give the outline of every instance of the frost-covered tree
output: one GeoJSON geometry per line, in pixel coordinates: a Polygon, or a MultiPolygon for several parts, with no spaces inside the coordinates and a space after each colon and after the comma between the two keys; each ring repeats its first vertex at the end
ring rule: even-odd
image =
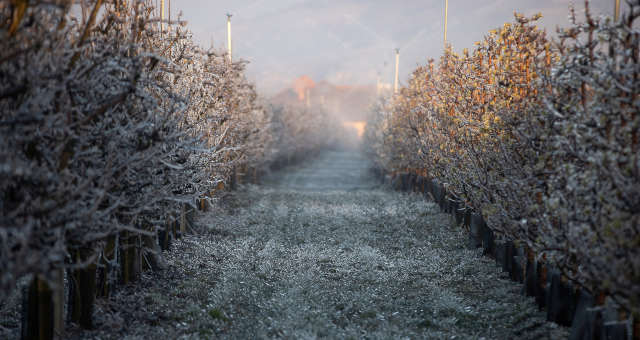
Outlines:
{"type": "Polygon", "coordinates": [[[578,22],[572,10],[572,28],[560,31],[560,40],[557,47],[560,57],[550,76],[551,89],[545,97],[550,127],[548,137],[551,148],[540,156],[540,167],[545,170],[537,177],[547,185],[542,202],[543,214],[532,217],[531,221],[543,227],[541,243],[554,254],[570,276],[595,291],[608,294],[640,318],[640,115],[640,34],[634,26],[640,14],[640,2],[632,1],[628,12],[617,23],[607,17],[593,17],[586,7],[586,22],[578,22]]]}
{"type": "Polygon", "coordinates": [[[219,182],[228,181],[235,166],[261,167],[267,160],[262,158],[272,146],[269,126],[270,114],[259,105],[255,90],[243,76],[244,62],[229,63],[222,53],[203,50],[193,43],[189,32],[182,27],[165,25],[162,33],[149,2],[88,0],[83,2],[88,10],[80,19],[73,15],[73,1],[0,1],[0,201],[0,298],[10,291],[17,279],[27,274],[50,275],[54,269],[85,266],[100,257],[107,238],[123,245],[123,236],[154,238],[157,230],[180,213],[182,206],[211,193],[219,182]]]}
{"type": "Polygon", "coordinates": [[[566,276],[595,293],[604,293],[612,297],[624,308],[638,315],[640,303],[640,167],[639,132],[639,34],[633,25],[640,14],[640,3],[631,0],[629,10],[618,23],[606,17],[592,17],[586,2],[584,23],[577,22],[572,9],[572,26],[561,31],[559,41],[548,42],[545,33],[533,25],[539,16],[528,18],[516,14],[516,20],[490,32],[472,51],[458,54],[446,49],[438,65],[432,62],[415,70],[407,86],[383,109],[382,122],[368,125],[366,134],[371,155],[389,171],[412,171],[439,179],[447,188],[450,195],[483,215],[489,226],[501,239],[516,240],[561,269],[566,276]]]}

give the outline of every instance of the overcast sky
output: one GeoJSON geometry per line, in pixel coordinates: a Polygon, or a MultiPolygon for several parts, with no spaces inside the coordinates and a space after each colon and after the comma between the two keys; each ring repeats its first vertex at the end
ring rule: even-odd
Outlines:
{"type": "MultiPolygon", "coordinates": [[[[201,0],[172,0],[172,17],[180,10],[195,38],[201,45],[208,46],[212,43],[219,48],[226,48],[226,13],[232,13],[233,56],[249,60],[248,75],[262,93],[269,95],[289,86],[294,78],[305,74],[317,81],[323,79],[338,84],[375,84],[378,75],[387,82],[391,82],[394,59],[394,48],[399,47],[401,52],[400,74],[402,83],[417,64],[423,64],[430,58],[438,59],[443,47],[444,0],[384,0],[233,0],[223,1],[201,0]]],[[[473,47],[473,42],[480,40],[487,31],[513,19],[514,10],[530,15],[541,11],[543,15],[540,26],[553,33],[557,25],[567,25],[569,0],[449,0],[448,39],[456,50],[473,47]]],[[[592,0],[591,6],[595,14],[612,13],[614,0],[592,0]]],[[[583,1],[578,0],[576,8],[582,11],[583,1]]]]}

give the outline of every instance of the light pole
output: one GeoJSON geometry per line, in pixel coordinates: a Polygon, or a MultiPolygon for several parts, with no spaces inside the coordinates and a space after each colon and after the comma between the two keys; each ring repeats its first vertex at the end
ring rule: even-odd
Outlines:
{"type": "MultiPolygon", "coordinates": [[[[446,49],[447,39],[447,33],[448,15],[448,0],[445,0],[445,11],[444,30],[444,45],[446,49]]],[[[618,1],[620,0],[616,0],[618,1]]]]}
{"type": "Polygon", "coordinates": [[[620,10],[620,0],[615,0],[614,18],[614,22],[617,22],[619,20],[620,10]]]}
{"type": "Polygon", "coordinates": [[[394,93],[398,93],[399,75],[399,49],[397,48],[395,49],[396,53],[395,74],[394,87],[394,93]]]}
{"type": "Polygon", "coordinates": [[[231,64],[232,60],[232,47],[231,28],[231,20],[232,14],[227,13],[227,30],[228,50],[228,55],[229,61],[231,64]]]}
{"type": "Polygon", "coordinates": [[[160,29],[162,33],[164,30],[164,14],[165,2],[166,1],[162,0],[160,2],[160,20],[161,18],[160,25],[160,29]]]}

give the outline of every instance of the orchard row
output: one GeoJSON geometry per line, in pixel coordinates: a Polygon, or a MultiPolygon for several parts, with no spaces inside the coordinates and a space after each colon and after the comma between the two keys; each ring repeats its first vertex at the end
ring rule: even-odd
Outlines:
{"type": "Polygon", "coordinates": [[[181,22],[161,23],[153,15],[152,1],[86,0],[82,9],[73,1],[18,1],[0,1],[0,194],[0,301],[8,296],[22,277],[33,275],[55,287],[63,270],[84,271],[95,281],[96,270],[102,283],[128,282],[141,263],[154,267],[162,262],[158,244],[164,245],[177,223],[184,232],[185,215],[198,204],[214,200],[239,177],[254,179],[274,165],[297,158],[325,145],[329,140],[323,133],[330,130],[327,115],[305,108],[271,108],[260,99],[244,75],[245,61],[232,61],[226,53],[199,47],[181,22]]]}
{"type": "Polygon", "coordinates": [[[519,243],[540,260],[560,269],[565,278],[599,296],[605,296],[625,313],[640,317],[640,64],[640,33],[633,27],[640,12],[640,4],[636,0],[620,21],[590,15],[587,2],[584,21],[578,21],[572,9],[570,27],[559,31],[559,39],[551,40],[535,24],[539,16],[529,18],[516,14],[515,21],[490,32],[472,50],[457,54],[448,46],[438,64],[432,61],[414,71],[408,85],[389,100],[378,105],[365,133],[366,150],[380,169],[395,173],[408,172],[438,180],[443,183],[451,199],[480,214],[499,239],[519,243]]]}

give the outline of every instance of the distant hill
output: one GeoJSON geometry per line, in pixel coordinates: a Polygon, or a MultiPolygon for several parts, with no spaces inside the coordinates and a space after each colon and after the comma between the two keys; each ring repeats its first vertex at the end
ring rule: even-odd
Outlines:
{"type": "Polygon", "coordinates": [[[275,105],[308,105],[313,106],[320,105],[324,107],[326,111],[341,121],[366,121],[370,110],[370,106],[376,99],[376,85],[335,85],[325,81],[314,82],[309,76],[301,76],[293,81],[291,88],[283,90],[271,98],[271,102],[275,105]]]}

